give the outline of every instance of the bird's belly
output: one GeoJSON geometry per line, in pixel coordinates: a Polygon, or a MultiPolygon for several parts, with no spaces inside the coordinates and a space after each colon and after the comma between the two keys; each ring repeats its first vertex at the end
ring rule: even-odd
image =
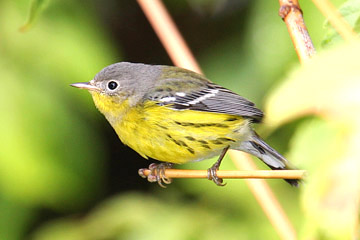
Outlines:
{"type": "Polygon", "coordinates": [[[151,113],[141,114],[141,117],[135,116],[137,113],[128,114],[121,122],[113,126],[123,143],[127,145],[136,151],[145,158],[149,157],[160,161],[169,162],[178,164],[206,159],[220,154],[223,149],[228,146],[237,145],[242,138],[240,130],[245,127],[248,128],[248,121],[240,117],[228,115],[194,111],[188,112],[185,117],[184,112],[164,108],[161,114],[151,113]]]}

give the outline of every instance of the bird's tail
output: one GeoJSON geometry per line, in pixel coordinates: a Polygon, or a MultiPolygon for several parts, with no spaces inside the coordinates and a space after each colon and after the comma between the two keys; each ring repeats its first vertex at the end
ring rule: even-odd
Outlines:
{"type": "MultiPolygon", "coordinates": [[[[284,157],[271,147],[254,132],[248,140],[243,142],[242,143],[239,150],[252,154],[260,159],[268,166],[273,170],[286,170],[297,169],[291,165],[288,160],[284,158],[284,157]]],[[[283,179],[293,186],[298,186],[300,180],[294,179],[283,179]]]]}

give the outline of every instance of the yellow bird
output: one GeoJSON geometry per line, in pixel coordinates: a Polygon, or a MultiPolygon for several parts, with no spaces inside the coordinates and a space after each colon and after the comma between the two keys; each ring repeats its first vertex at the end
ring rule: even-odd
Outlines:
{"type": "MultiPolygon", "coordinates": [[[[70,85],[75,87],[89,90],[96,106],[114,128],[121,141],[133,149],[145,158],[152,158],[169,164],[151,165],[152,174],[158,174],[147,179],[156,179],[160,185],[169,181],[158,173],[174,164],[179,164],[207,159],[216,156],[220,156],[218,160],[208,171],[209,179],[213,180],[216,184],[222,186],[222,179],[217,177],[216,173],[225,154],[229,148],[246,152],[256,156],[272,169],[291,169],[289,162],[260,138],[251,127],[251,123],[259,123],[264,115],[253,103],[233,92],[210,81],[202,75],[188,70],[172,66],[152,65],[124,62],[119,62],[106,67],[97,74],[91,82],[77,83],[70,85]]],[[[298,180],[284,179],[292,185],[298,186],[298,180]]]]}

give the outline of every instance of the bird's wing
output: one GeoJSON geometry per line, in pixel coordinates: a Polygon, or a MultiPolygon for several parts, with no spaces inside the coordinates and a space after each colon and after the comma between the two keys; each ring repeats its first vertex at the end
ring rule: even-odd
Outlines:
{"type": "Polygon", "coordinates": [[[254,106],[255,104],[233,92],[232,91],[215,84],[207,80],[200,75],[193,75],[191,79],[163,79],[160,84],[156,86],[146,94],[145,98],[156,102],[160,105],[164,105],[177,110],[192,110],[210,112],[227,114],[245,117],[252,119],[255,122],[260,122],[263,117],[263,112],[254,106]],[[195,78],[198,76],[202,78],[195,78]]]}

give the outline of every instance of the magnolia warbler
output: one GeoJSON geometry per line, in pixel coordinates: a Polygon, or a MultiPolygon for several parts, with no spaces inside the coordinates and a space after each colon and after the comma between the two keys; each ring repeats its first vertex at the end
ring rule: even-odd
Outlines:
{"type": "MultiPolygon", "coordinates": [[[[229,148],[246,152],[256,156],[272,169],[291,169],[290,163],[281,155],[261,139],[251,127],[251,123],[259,123],[263,117],[263,113],[253,103],[233,92],[210,81],[202,75],[188,70],[172,66],[152,65],[124,62],[119,62],[106,67],[97,74],[94,79],[88,82],[71,84],[75,87],[89,90],[96,106],[114,128],[121,141],[133,149],[145,158],[152,158],[163,162],[179,164],[206,159],[220,155],[218,160],[208,171],[209,179],[213,180],[217,185],[223,185],[222,180],[215,175],[219,167],[222,159],[229,148]]],[[[148,180],[168,183],[169,179],[160,176],[166,166],[170,168],[171,164],[162,164],[155,166],[152,163],[149,167],[156,176],[149,176],[148,180]]],[[[284,179],[292,185],[297,186],[299,180],[284,179]]]]}

